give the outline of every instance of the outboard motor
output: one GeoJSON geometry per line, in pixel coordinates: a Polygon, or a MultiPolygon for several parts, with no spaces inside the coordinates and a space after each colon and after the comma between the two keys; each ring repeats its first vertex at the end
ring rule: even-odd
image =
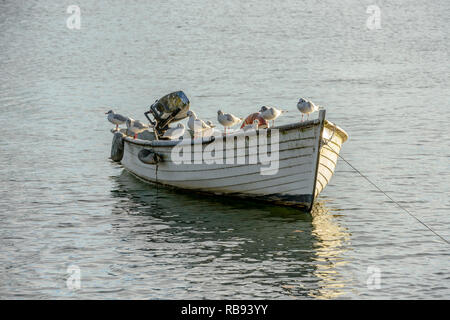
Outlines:
{"type": "Polygon", "coordinates": [[[169,128],[168,125],[173,122],[179,121],[186,118],[189,110],[189,100],[183,91],[177,91],[172,93],[168,94],[157,100],[150,106],[150,110],[144,113],[146,117],[149,121],[154,127],[155,132],[158,137],[162,136],[167,129],[169,128]],[[148,113],[152,115],[154,119],[154,122],[148,117],[148,113]]]}

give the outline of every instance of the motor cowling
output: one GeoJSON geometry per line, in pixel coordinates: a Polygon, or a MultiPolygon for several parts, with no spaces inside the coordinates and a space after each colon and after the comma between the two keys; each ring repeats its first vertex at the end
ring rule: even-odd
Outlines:
{"type": "Polygon", "coordinates": [[[170,123],[176,122],[186,118],[189,110],[190,104],[189,100],[183,91],[177,91],[166,95],[161,98],[157,100],[150,106],[150,110],[144,114],[154,127],[154,131],[161,137],[168,128],[170,123]],[[148,118],[148,114],[152,115],[154,119],[153,121],[148,118]]]}

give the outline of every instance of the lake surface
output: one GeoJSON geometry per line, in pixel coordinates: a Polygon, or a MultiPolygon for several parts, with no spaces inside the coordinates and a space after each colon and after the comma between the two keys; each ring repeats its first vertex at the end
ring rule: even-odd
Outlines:
{"type": "Polygon", "coordinates": [[[244,117],[266,103],[294,111],[278,120],[278,125],[301,119],[295,105],[299,97],[306,97],[327,109],[327,118],[345,129],[351,138],[343,146],[342,155],[400,203],[444,237],[450,239],[450,134],[449,1],[376,1],[381,11],[381,29],[368,29],[366,9],[375,1],[247,1],[132,1],[127,6],[117,1],[0,1],[0,120],[3,128],[0,149],[0,299],[188,299],[303,299],[326,298],[349,299],[448,299],[450,295],[450,247],[393,204],[340,160],[333,178],[320,197],[311,216],[294,209],[180,193],[161,187],[142,183],[109,159],[112,126],[103,114],[110,109],[142,121],[148,106],[161,96],[181,88],[191,100],[191,107],[202,119],[215,121],[218,108],[244,117]],[[66,28],[67,6],[75,4],[81,8],[81,30],[66,28]],[[70,267],[78,268],[81,275],[79,290],[67,285],[67,280],[73,279],[70,267]]]}

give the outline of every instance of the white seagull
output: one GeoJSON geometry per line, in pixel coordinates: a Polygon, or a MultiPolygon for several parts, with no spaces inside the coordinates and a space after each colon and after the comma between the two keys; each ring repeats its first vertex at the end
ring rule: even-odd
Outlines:
{"type": "Polygon", "coordinates": [[[224,114],[221,110],[218,110],[218,122],[224,126],[225,133],[226,135],[226,131],[227,127],[231,127],[239,123],[244,119],[240,118],[228,113],[224,114]]]}
{"type": "Polygon", "coordinates": [[[307,114],[309,120],[309,114],[319,110],[319,107],[317,106],[312,102],[308,100],[301,98],[300,98],[297,104],[298,111],[299,110],[302,114],[302,121],[303,123],[304,114],[307,114]]]}
{"type": "Polygon", "coordinates": [[[109,110],[109,111],[105,113],[105,114],[109,115],[107,117],[108,121],[116,125],[116,130],[118,130],[118,126],[125,123],[128,118],[120,114],[114,113],[113,110],[109,110]]]}
{"type": "Polygon", "coordinates": [[[262,106],[259,112],[260,112],[262,117],[266,120],[268,121],[272,120],[272,128],[274,125],[274,121],[283,113],[287,111],[281,110],[280,110],[274,107],[262,106]]]}
{"type": "Polygon", "coordinates": [[[137,134],[142,132],[150,128],[150,126],[145,124],[144,124],[138,120],[135,120],[131,118],[128,118],[126,121],[127,129],[132,132],[134,133],[134,139],[138,138],[137,137],[137,134]]]}
{"type": "Polygon", "coordinates": [[[197,118],[196,114],[191,110],[187,112],[187,114],[189,117],[189,119],[187,123],[188,128],[194,132],[194,134],[195,136],[195,133],[199,133],[211,128],[211,127],[206,124],[203,120],[197,118]]]}
{"type": "Polygon", "coordinates": [[[167,138],[172,140],[177,139],[182,136],[183,136],[185,132],[185,128],[183,124],[181,123],[179,123],[176,127],[172,128],[170,128],[164,133],[163,137],[167,138]]]}

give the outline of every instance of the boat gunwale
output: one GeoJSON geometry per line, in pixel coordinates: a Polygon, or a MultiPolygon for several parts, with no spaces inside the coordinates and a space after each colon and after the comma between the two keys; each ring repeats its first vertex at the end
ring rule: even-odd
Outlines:
{"type": "Polygon", "coordinates": [[[330,121],[326,120],[324,122],[325,128],[329,129],[330,130],[335,130],[337,134],[338,133],[342,140],[342,144],[348,140],[349,136],[347,132],[343,129],[337,125],[330,121]]]}
{"type": "MultiPolygon", "coordinates": [[[[301,128],[308,128],[320,124],[320,119],[316,119],[303,122],[299,122],[278,126],[272,128],[255,130],[256,131],[244,131],[231,134],[224,136],[213,136],[205,137],[194,139],[170,140],[151,140],[153,141],[138,139],[133,139],[132,137],[126,136],[122,139],[125,141],[132,144],[144,146],[149,147],[168,147],[188,145],[203,144],[208,144],[217,140],[221,138],[224,140],[230,137],[238,137],[243,136],[258,135],[260,130],[267,130],[267,135],[270,136],[271,130],[276,129],[282,131],[286,131],[301,128]]],[[[336,125],[337,130],[343,132],[346,136],[346,133],[336,125]]]]}

